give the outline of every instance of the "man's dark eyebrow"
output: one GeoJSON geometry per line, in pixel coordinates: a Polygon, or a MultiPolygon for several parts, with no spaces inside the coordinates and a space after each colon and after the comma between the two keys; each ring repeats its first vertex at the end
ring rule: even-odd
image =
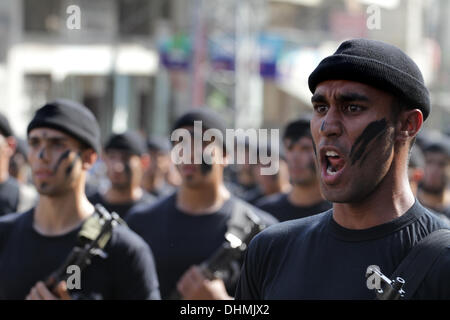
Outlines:
{"type": "Polygon", "coordinates": [[[337,96],[337,100],[343,102],[362,101],[363,101],[367,102],[371,100],[365,95],[357,93],[342,93],[337,96]]]}
{"type": "MultiPolygon", "coordinates": [[[[371,100],[365,95],[359,93],[355,93],[349,92],[351,93],[344,93],[337,95],[336,99],[340,102],[344,102],[361,101],[367,102],[371,100]]],[[[326,103],[327,101],[326,97],[324,95],[320,94],[314,94],[311,99],[312,104],[313,103],[326,103]]]]}
{"type": "Polygon", "coordinates": [[[48,140],[53,143],[62,142],[66,141],[68,139],[65,137],[48,137],[46,138],[38,136],[30,136],[28,139],[28,141],[37,140],[48,140]]]}
{"type": "Polygon", "coordinates": [[[320,94],[314,94],[311,98],[311,102],[314,103],[325,103],[327,101],[324,95],[320,94]]]}

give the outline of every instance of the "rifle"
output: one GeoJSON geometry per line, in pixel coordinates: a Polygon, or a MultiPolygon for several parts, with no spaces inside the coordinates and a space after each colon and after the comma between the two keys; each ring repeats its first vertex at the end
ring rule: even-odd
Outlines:
{"type": "Polygon", "coordinates": [[[68,277],[67,268],[72,265],[78,266],[80,270],[84,269],[89,265],[90,265],[94,256],[99,256],[105,258],[108,256],[103,250],[111,237],[113,228],[120,224],[125,224],[125,223],[116,212],[110,213],[100,204],[95,205],[95,212],[84,222],[79,234],[78,232],[77,244],[71,251],[63,264],[46,279],[45,284],[50,291],[53,291],[58,284],[62,281],[67,281],[68,277]]]}
{"type": "Polygon", "coordinates": [[[405,284],[405,280],[400,277],[396,277],[395,281],[390,279],[386,276],[378,269],[373,266],[369,266],[366,273],[366,277],[370,276],[371,274],[375,274],[380,280],[380,288],[376,288],[376,296],[377,300],[397,300],[404,299],[405,293],[403,289],[403,285],[405,284]]]}
{"type": "MultiPolygon", "coordinates": [[[[210,280],[217,279],[227,280],[230,282],[236,281],[240,273],[240,261],[252,238],[261,231],[266,228],[266,225],[259,216],[244,204],[237,201],[231,217],[228,223],[228,228],[225,234],[226,241],[217,249],[211,257],[200,264],[200,269],[205,277],[210,280]]],[[[174,290],[169,298],[172,300],[178,300],[181,298],[178,291],[174,290]]]]}
{"type": "Polygon", "coordinates": [[[433,265],[450,247],[450,230],[446,229],[439,229],[432,232],[415,244],[405,258],[401,262],[391,276],[394,280],[390,279],[384,275],[376,268],[370,266],[366,273],[366,277],[374,273],[380,278],[380,288],[377,288],[376,295],[378,300],[405,300],[412,299],[421,285],[426,279],[426,277],[433,265]]]}

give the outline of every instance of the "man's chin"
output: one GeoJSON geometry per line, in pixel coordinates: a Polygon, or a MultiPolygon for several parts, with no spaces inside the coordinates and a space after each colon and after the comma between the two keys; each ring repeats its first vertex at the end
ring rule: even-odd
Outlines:
{"type": "Polygon", "coordinates": [[[341,188],[339,191],[337,187],[336,190],[332,190],[329,186],[325,187],[321,184],[321,193],[322,195],[327,201],[335,203],[347,203],[352,202],[354,201],[354,197],[350,194],[349,193],[342,190],[341,188]]]}
{"type": "Polygon", "coordinates": [[[112,188],[119,191],[125,191],[129,189],[130,188],[130,184],[118,183],[112,183],[112,188]]]}

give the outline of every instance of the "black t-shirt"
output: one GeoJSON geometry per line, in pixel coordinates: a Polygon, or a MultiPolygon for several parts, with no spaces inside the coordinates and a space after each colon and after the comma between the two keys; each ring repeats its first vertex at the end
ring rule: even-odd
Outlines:
{"type": "Polygon", "coordinates": [[[265,197],[264,193],[262,191],[259,187],[255,187],[255,188],[249,190],[243,193],[240,197],[247,202],[253,205],[255,205],[257,201],[258,201],[264,197],[265,197]]]}
{"type": "MultiPolygon", "coordinates": [[[[49,275],[62,265],[73,248],[76,244],[77,235],[81,227],[60,236],[45,236],[37,232],[33,227],[34,209],[21,214],[11,214],[0,218],[0,299],[24,299],[34,285],[39,281],[45,281],[49,275]]],[[[156,270],[152,254],[147,244],[137,235],[125,226],[119,226],[113,229],[112,237],[105,248],[106,258],[95,256],[91,264],[81,271],[81,290],[74,289],[73,293],[85,298],[98,299],[160,299],[156,270]]]]}
{"type": "Polygon", "coordinates": [[[16,212],[18,207],[19,201],[19,195],[20,195],[18,182],[13,177],[9,177],[6,181],[0,184],[0,216],[2,216],[9,213],[16,212]]]}
{"type": "MultiPolygon", "coordinates": [[[[367,287],[365,275],[367,268],[372,265],[378,266],[383,274],[390,276],[410,250],[412,246],[434,230],[448,228],[439,218],[432,214],[416,201],[412,208],[400,217],[390,222],[364,230],[351,230],[338,225],[332,217],[332,210],[306,218],[288,221],[269,227],[254,238],[249,247],[235,295],[235,299],[340,299],[375,299],[375,292],[367,287]]],[[[418,299],[450,299],[450,251],[446,251],[433,266],[413,298],[418,299]]]]}
{"type": "Polygon", "coordinates": [[[167,183],[164,183],[159,187],[151,191],[150,194],[156,197],[157,198],[161,198],[169,195],[175,192],[177,188],[167,183]]]}
{"type": "MultiPolygon", "coordinates": [[[[127,219],[128,226],[135,231],[149,244],[153,251],[156,263],[160,286],[161,296],[164,299],[170,298],[171,294],[175,290],[176,284],[183,274],[190,266],[199,264],[211,256],[225,241],[224,235],[227,229],[227,223],[230,218],[235,201],[242,201],[232,197],[226,201],[220,210],[214,213],[203,215],[190,215],[176,208],[176,193],[154,205],[144,210],[132,210],[127,219]]],[[[277,222],[272,216],[256,208],[252,207],[257,214],[269,225],[277,222]]]]}
{"type": "Polygon", "coordinates": [[[281,222],[306,217],[323,212],[329,210],[332,206],[331,202],[326,201],[322,201],[316,204],[309,206],[297,206],[291,203],[288,198],[288,194],[282,193],[271,195],[272,196],[265,197],[257,201],[255,205],[262,210],[267,212],[271,214],[275,217],[281,222]]]}
{"type": "Polygon", "coordinates": [[[104,208],[110,212],[116,212],[120,217],[125,218],[129,211],[135,206],[145,206],[153,203],[157,201],[156,197],[143,190],[143,195],[139,200],[135,201],[128,202],[122,203],[109,203],[103,196],[100,192],[97,192],[91,196],[88,197],[89,201],[94,205],[98,203],[102,205],[104,208]]]}

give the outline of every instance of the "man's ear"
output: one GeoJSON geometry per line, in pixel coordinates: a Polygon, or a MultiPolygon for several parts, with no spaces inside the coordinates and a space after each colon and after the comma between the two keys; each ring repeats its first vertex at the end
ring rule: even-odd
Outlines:
{"type": "Polygon", "coordinates": [[[413,181],[416,181],[418,183],[423,180],[424,174],[424,170],[421,168],[416,168],[413,173],[412,176],[413,181]]]}
{"type": "Polygon", "coordinates": [[[151,158],[149,154],[142,154],[140,157],[141,160],[142,170],[145,171],[150,167],[152,159],[151,158]]]}
{"type": "Polygon", "coordinates": [[[92,168],[93,164],[97,161],[98,156],[96,152],[93,149],[89,148],[84,150],[81,153],[82,167],[84,170],[88,170],[92,168]]]}
{"type": "Polygon", "coordinates": [[[10,153],[9,155],[11,158],[14,154],[16,150],[17,145],[17,141],[15,137],[11,136],[7,137],[6,136],[5,140],[10,150],[9,153],[10,153]]]}
{"type": "Polygon", "coordinates": [[[396,140],[403,144],[413,139],[419,132],[423,124],[423,116],[422,112],[418,109],[414,109],[410,110],[405,110],[401,112],[398,118],[398,121],[396,125],[396,140]]]}

